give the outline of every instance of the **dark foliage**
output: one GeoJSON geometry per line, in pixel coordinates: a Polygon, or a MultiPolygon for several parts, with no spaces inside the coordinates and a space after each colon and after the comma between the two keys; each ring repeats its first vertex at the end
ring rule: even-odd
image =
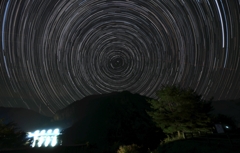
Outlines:
{"type": "Polygon", "coordinates": [[[25,146],[27,146],[28,142],[26,135],[27,134],[19,129],[18,128],[16,124],[12,122],[7,124],[2,124],[2,122],[0,122],[0,148],[15,148],[25,146]]]}
{"type": "Polygon", "coordinates": [[[140,146],[145,146],[152,149],[156,147],[164,137],[165,136],[160,128],[156,128],[155,124],[151,121],[151,119],[146,112],[146,111],[150,110],[149,104],[147,103],[146,98],[139,95],[134,95],[130,93],[125,91],[120,94],[119,97],[114,98],[110,101],[115,101],[115,108],[116,107],[114,112],[112,112],[111,117],[108,122],[108,133],[107,137],[109,142],[119,142],[126,145],[136,144],[140,146]]]}
{"type": "Polygon", "coordinates": [[[210,114],[209,114],[212,109],[211,102],[203,100],[202,97],[192,90],[190,89],[184,89],[178,86],[173,86],[163,86],[162,89],[157,92],[158,99],[154,100],[149,100],[149,104],[150,103],[153,110],[148,112],[157,126],[163,129],[165,133],[170,134],[179,131],[205,131],[210,130],[210,114]]]}

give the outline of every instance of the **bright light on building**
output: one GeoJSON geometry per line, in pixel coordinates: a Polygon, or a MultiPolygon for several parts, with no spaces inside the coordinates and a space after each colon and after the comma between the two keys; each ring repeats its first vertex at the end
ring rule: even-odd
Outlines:
{"type": "Polygon", "coordinates": [[[47,130],[42,130],[40,134],[40,135],[44,135],[46,131],[47,130]]]}
{"type": "Polygon", "coordinates": [[[38,147],[41,147],[44,141],[44,137],[40,136],[38,143],[38,147]]]}
{"type": "Polygon", "coordinates": [[[45,145],[44,143],[45,147],[47,147],[51,141],[51,137],[49,136],[48,135],[45,141],[45,145]]]}
{"type": "Polygon", "coordinates": [[[28,132],[28,138],[33,138],[32,147],[41,147],[45,146],[46,147],[50,146],[53,147],[57,145],[58,143],[58,136],[61,134],[59,129],[53,129],[55,130],[49,129],[49,131],[48,129],[46,133],[46,130],[41,130],[41,133],[40,130],[36,130],[35,132],[28,132]]]}
{"type": "Polygon", "coordinates": [[[59,135],[59,129],[55,129],[53,133],[57,135],[59,135]]]}
{"type": "Polygon", "coordinates": [[[50,129],[46,132],[49,134],[53,133],[52,132],[52,129],[50,129]]]}
{"type": "Polygon", "coordinates": [[[52,140],[51,145],[53,148],[57,143],[57,136],[54,136],[52,140]]]}

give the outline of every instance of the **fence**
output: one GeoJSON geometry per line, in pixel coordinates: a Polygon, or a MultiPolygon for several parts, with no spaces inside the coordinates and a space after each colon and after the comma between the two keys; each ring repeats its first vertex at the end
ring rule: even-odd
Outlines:
{"type": "Polygon", "coordinates": [[[187,140],[202,141],[200,142],[215,143],[224,145],[239,146],[240,146],[240,134],[232,133],[224,133],[218,134],[207,132],[184,132],[183,134],[183,138],[187,140]]]}

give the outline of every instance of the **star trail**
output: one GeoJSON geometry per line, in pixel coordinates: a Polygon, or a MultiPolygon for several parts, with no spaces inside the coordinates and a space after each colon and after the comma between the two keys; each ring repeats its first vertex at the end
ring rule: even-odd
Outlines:
{"type": "Polygon", "coordinates": [[[205,98],[214,97],[215,100],[232,99],[240,99],[240,69],[239,65],[240,55],[240,0],[234,0],[69,0],[0,0],[0,26],[1,31],[0,56],[0,106],[11,107],[22,107],[35,110],[45,114],[51,114],[77,100],[89,95],[113,92],[126,90],[155,98],[155,93],[162,85],[171,84],[178,84],[184,87],[191,87],[205,98]]]}

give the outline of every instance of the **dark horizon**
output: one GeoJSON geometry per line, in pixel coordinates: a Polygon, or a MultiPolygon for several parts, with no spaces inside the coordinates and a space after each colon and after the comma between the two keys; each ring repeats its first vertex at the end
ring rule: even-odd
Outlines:
{"type": "MultiPolygon", "coordinates": [[[[230,117],[235,120],[237,126],[240,127],[240,99],[236,100],[214,101],[212,101],[213,110],[210,113],[213,115],[222,114],[230,117]]],[[[74,101],[74,102],[61,109],[60,109],[53,113],[49,112],[50,113],[46,114],[47,111],[38,112],[41,110],[37,110],[29,109],[30,111],[34,111],[35,113],[32,112],[34,114],[38,116],[44,115],[41,117],[46,117],[55,118],[56,115],[74,106],[74,108],[82,103],[85,103],[93,100],[94,99],[95,99],[112,96],[116,96],[124,92],[111,92],[113,93],[100,94],[96,94],[84,97],[83,99],[74,101]]],[[[27,112],[30,113],[32,113],[28,111],[25,111],[26,108],[22,107],[6,107],[0,106],[0,118],[3,118],[5,122],[6,121],[8,122],[9,118],[11,121],[11,117],[14,120],[16,120],[14,116],[18,117],[19,119],[19,115],[15,115],[17,114],[17,112],[23,115],[23,116],[27,114],[27,112]],[[10,116],[7,115],[6,112],[13,112],[9,114],[10,116]]],[[[140,95],[138,94],[130,93],[130,95],[136,95],[140,95]]],[[[147,99],[150,97],[142,96],[145,97],[147,99]]],[[[127,91],[124,91],[125,93],[129,91],[127,91]]],[[[22,124],[25,126],[28,126],[24,124],[22,124]]]]}

